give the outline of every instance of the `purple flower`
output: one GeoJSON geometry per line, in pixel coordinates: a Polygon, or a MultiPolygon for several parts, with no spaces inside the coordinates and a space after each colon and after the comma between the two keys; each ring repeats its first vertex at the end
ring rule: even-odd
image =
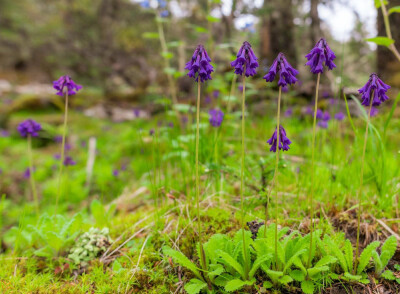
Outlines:
{"type": "Polygon", "coordinates": [[[372,73],[368,81],[363,87],[358,90],[361,95],[362,93],[362,105],[369,106],[371,103],[372,93],[374,96],[372,102],[372,106],[378,106],[383,102],[389,99],[386,93],[391,87],[383,82],[375,73],[372,73]]]}
{"type": "Polygon", "coordinates": [[[289,108],[285,111],[284,116],[287,117],[291,117],[293,113],[293,109],[291,108],[289,108]]]}
{"type": "Polygon", "coordinates": [[[159,8],[165,8],[167,6],[167,2],[164,0],[158,0],[158,4],[159,8]]]}
{"type": "Polygon", "coordinates": [[[140,4],[143,8],[150,8],[150,1],[148,0],[143,0],[145,1],[141,1],[140,4]]]}
{"type": "Polygon", "coordinates": [[[331,116],[328,111],[325,111],[324,113],[323,111],[322,120],[328,122],[331,118],[331,116]]]}
{"type": "MultiPolygon", "coordinates": [[[[289,150],[290,148],[289,146],[292,142],[287,138],[285,129],[280,124],[279,145],[279,149],[285,151],[289,150]]],[[[271,145],[270,151],[275,152],[276,152],[277,142],[277,129],[276,127],[272,137],[266,142],[271,145]]]]}
{"type": "Polygon", "coordinates": [[[286,93],[289,92],[289,89],[287,85],[286,85],[282,87],[282,92],[286,93]]]}
{"type": "Polygon", "coordinates": [[[41,125],[35,121],[31,119],[28,119],[20,123],[17,129],[22,137],[26,137],[29,135],[33,137],[37,137],[38,136],[38,132],[43,129],[42,128],[41,125]]]}
{"type": "MultiPolygon", "coordinates": [[[[24,171],[24,177],[25,179],[29,179],[31,175],[31,171],[29,167],[24,171]]],[[[36,168],[34,166],[32,172],[35,172],[36,168]]]]}
{"type": "Polygon", "coordinates": [[[6,138],[4,137],[9,137],[9,132],[7,130],[3,130],[3,128],[0,132],[0,137],[6,138]]]}
{"type": "Polygon", "coordinates": [[[238,88],[239,91],[242,92],[243,92],[243,85],[239,85],[238,88]]]}
{"type": "Polygon", "coordinates": [[[209,112],[210,117],[209,120],[210,124],[214,127],[218,127],[220,126],[222,122],[224,117],[224,113],[220,110],[215,109],[211,109],[209,112]]]}
{"type": "Polygon", "coordinates": [[[63,166],[69,166],[74,165],[77,163],[69,156],[67,156],[64,160],[63,164],[65,165],[63,166]]]}
{"type": "Polygon", "coordinates": [[[115,178],[116,177],[119,175],[119,170],[118,169],[114,169],[112,172],[112,174],[115,178]]]}
{"type": "Polygon", "coordinates": [[[140,109],[136,108],[134,108],[133,111],[135,117],[138,118],[140,115],[140,109]]]}
{"type": "Polygon", "coordinates": [[[220,91],[218,90],[214,90],[213,92],[213,96],[214,98],[218,98],[219,96],[220,91]]]}
{"type": "Polygon", "coordinates": [[[154,129],[150,129],[149,134],[151,136],[153,136],[155,134],[155,130],[154,129]]]}
{"type": "Polygon", "coordinates": [[[372,106],[370,115],[373,117],[377,115],[378,115],[379,112],[377,108],[373,107],[372,106]]]}
{"type": "Polygon", "coordinates": [[[174,127],[174,123],[172,122],[168,122],[167,126],[170,128],[173,128],[174,127]]]}
{"type": "Polygon", "coordinates": [[[335,119],[339,121],[341,121],[345,119],[345,116],[343,112],[339,112],[335,114],[335,119]]]}
{"type": "Polygon", "coordinates": [[[307,106],[305,110],[305,114],[309,115],[313,115],[313,111],[311,107],[309,106],[307,106]]]}
{"type": "Polygon", "coordinates": [[[245,70],[245,75],[246,77],[253,76],[256,74],[256,69],[259,65],[257,61],[257,58],[254,53],[250,44],[246,41],[245,41],[239,50],[237,54],[237,58],[232,63],[231,61],[231,66],[235,68],[235,74],[240,75],[242,75],[245,70]]]}
{"type": "Polygon", "coordinates": [[[169,13],[168,10],[164,10],[160,12],[160,17],[164,18],[168,17],[169,13]]]}
{"type": "Polygon", "coordinates": [[[66,76],[61,76],[58,80],[53,82],[53,88],[57,90],[59,92],[55,93],[60,96],[62,96],[67,92],[69,96],[74,95],[81,89],[82,89],[82,86],[75,83],[69,76],[65,75],[66,76]]]}
{"type": "Polygon", "coordinates": [[[321,109],[317,109],[316,118],[319,119],[323,119],[323,111],[321,109]]]}
{"type": "Polygon", "coordinates": [[[59,160],[61,159],[61,155],[59,154],[55,154],[53,157],[54,159],[59,160]]]}
{"type": "Polygon", "coordinates": [[[327,129],[328,127],[328,121],[321,120],[319,121],[318,121],[317,125],[322,128],[327,129]]]}
{"type": "Polygon", "coordinates": [[[213,68],[211,64],[210,65],[211,60],[206,51],[203,45],[198,45],[192,57],[191,61],[189,61],[186,65],[185,69],[189,70],[188,76],[194,78],[196,82],[198,82],[200,77],[200,81],[203,82],[207,80],[211,80],[211,73],[213,72],[213,68]]]}
{"type": "Polygon", "coordinates": [[[306,65],[310,66],[310,71],[314,74],[323,73],[323,69],[324,63],[330,71],[337,66],[332,62],[336,57],[334,53],[330,48],[324,38],[321,38],[310,52],[310,53],[305,56],[308,61],[306,65]]]}
{"type": "Polygon", "coordinates": [[[212,101],[211,97],[208,95],[205,97],[205,102],[206,104],[210,104],[212,101]]]}
{"type": "Polygon", "coordinates": [[[264,79],[268,82],[272,82],[275,78],[278,73],[279,77],[278,86],[284,87],[288,84],[290,85],[296,83],[297,80],[295,76],[298,74],[298,71],[292,67],[286,59],[283,53],[279,53],[277,57],[269,69],[269,72],[262,78],[264,79]]]}
{"type": "Polygon", "coordinates": [[[62,143],[62,136],[55,136],[54,139],[55,142],[58,143],[62,143]]]}
{"type": "Polygon", "coordinates": [[[182,117],[181,115],[181,121],[184,125],[187,124],[189,119],[187,115],[183,115],[182,117]]]}

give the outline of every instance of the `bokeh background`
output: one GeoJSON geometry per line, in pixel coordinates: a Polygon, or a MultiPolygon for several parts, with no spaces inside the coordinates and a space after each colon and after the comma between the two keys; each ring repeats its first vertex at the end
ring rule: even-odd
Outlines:
{"type": "MultiPolygon", "coordinates": [[[[326,75],[330,92],[336,92],[335,87],[341,82],[343,87],[360,87],[370,72],[377,71],[385,81],[393,86],[400,85],[397,62],[387,48],[366,42],[366,38],[385,35],[381,12],[374,8],[374,0],[200,0],[143,1],[139,0],[0,0],[0,95],[3,104],[11,103],[23,94],[24,100],[11,108],[45,107],[52,103],[45,99],[53,94],[49,88],[53,80],[67,73],[86,88],[73,102],[73,106],[85,109],[104,103],[132,106],[146,104],[171,96],[168,73],[173,75],[177,90],[177,97],[180,103],[192,98],[192,83],[185,75],[184,67],[197,43],[204,43],[211,55],[216,68],[215,81],[209,86],[218,90],[230,86],[219,83],[223,74],[231,71],[229,63],[233,58],[241,42],[247,39],[251,42],[260,61],[259,79],[263,76],[279,51],[284,52],[290,61],[300,69],[302,83],[295,89],[300,96],[312,96],[313,79],[304,66],[305,60],[304,56],[322,35],[326,37],[338,57],[337,62],[339,68],[343,63],[343,69],[326,75]]],[[[400,14],[394,13],[390,17],[394,40],[400,40],[400,14]]],[[[1,125],[5,126],[4,112],[12,111],[3,106],[1,125]]],[[[267,98],[265,91],[259,91],[255,98],[267,98]]],[[[391,0],[389,7],[400,5],[400,0],[391,0]]],[[[267,86],[261,83],[257,90],[267,86]]]]}

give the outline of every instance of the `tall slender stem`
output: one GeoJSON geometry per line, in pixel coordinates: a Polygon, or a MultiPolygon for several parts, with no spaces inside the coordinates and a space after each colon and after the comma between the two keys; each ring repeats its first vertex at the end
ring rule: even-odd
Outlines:
{"type": "MultiPolygon", "coordinates": [[[[279,147],[280,133],[281,132],[277,131],[277,143],[276,158],[274,174],[272,182],[269,190],[267,196],[267,203],[265,209],[264,239],[266,236],[267,225],[268,217],[268,209],[270,200],[270,196],[272,191],[276,184],[277,178],[279,159],[279,151],[280,153],[279,147]]],[[[279,130],[280,126],[280,109],[281,99],[282,87],[279,87],[278,101],[277,108],[277,129],[275,130],[279,130]]],[[[277,205],[277,198],[276,200],[276,205],[275,218],[276,224],[275,237],[277,237],[277,226],[278,220],[277,214],[278,216],[277,205]]],[[[276,252],[274,253],[277,253],[277,242],[276,245],[276,252]]]]}
{"type": "Polygon", "coordinates": [[[307,264],[307,268],[310,266],[312,257],[313,234],[314,224],[313,225],[314,209],[313,197],[314,195],[314,181],[315,173],[314,169],[315,151],[316,128],[316,121],[318,102],[318,94],[320,82],[320,77],[321,73],[318,73],[317,80],[315,99],[314,115],[313,122],[312,148],[311,174],[311,189],[309,202],[310,208],[310,243],[309,256],[307,264]]]}
{"type": "Polygon", "coordinates": [[[241,183],[240,187],[241,207],[241,214],[243,246],[244,267],[246,279],[248,274],[247,254],[245,238],[245,222],[244,199],[244,175],[245,153],[245,87],[246,89],[245,69],[242,76],[243,80],[242,103],[242,109],[241,132],[241,144],[242,142],[241,151],[241,183]]]}
{"type": "Polygon", "coordinates": [[[63,169],[65,156],[65,145],[67,129],[68,113],[68,97],[69,99],[68,91],[66,91],[65,96],[65,110],[64,115],[63,132],[62,141],[61,158],[59,171],[58,184],[58,188],[56,197],[55,214],[56,215],[57,214],[58,204],[61,192],[61,182],[63,169]]]}
{"type": "MultiPolygon", "coordinates": [[[[390,39],[392,39],[392,35],[390,27],[389,16],[385,4],[383,0],[380,0],[381,7],[384,23],[387,37],[390,39]]],[[[389,48],[398,60],[399,62],[400,60],[400,54],[396,47],[393,42],[393,44],[389,45],[389,48]]]]}
{"type": "Polygon", "coordinates": [[[200,252],[201,256],[200,257],[201,265],[203,269],[203,270],[207,270],[206,266],[205,255],[202,242],[201,229],[200,210],[199,197],[200,199],[199,177],[199,133],[200,111],[200,103],[201,85],[199,81],[198,82],[198,93],[197,102],[196,125],[196,139],[195,162],[196,184],[196,203],[198,231],[199,236],[200,252]]]}
{"type": "Polygon", "coordinates": [[[32,135],[28,134],[28,154],[29,162],[30,182],[33,196],[35,204],[36,214],[37,212],[37,217],[39,217],[39,204],[36,187],[34,177],[33,163],[32,148],[32,141],[31,136],[32,135]]]}
{"type": "Polygon", "coordinates": [[[366,125],[366,129],[364,139],[364,143],[362,156],[361,165],[360,184],[357,195],[358,208],[357,217],[357,231],[356,252],[356,259],[355,263],[354,272],[356,272],[358,263],[359,253],[359,245],[360,225],[360,221],[362,210],[362,206],[361,202],[362,198],[361,196],[363,184],[364,163],[365,159],[366,148],[368,137],[368,133],[371,116],[372,105],[374,94],[374,92],[372,92],[368,115],[368,117],[366,125]]]}

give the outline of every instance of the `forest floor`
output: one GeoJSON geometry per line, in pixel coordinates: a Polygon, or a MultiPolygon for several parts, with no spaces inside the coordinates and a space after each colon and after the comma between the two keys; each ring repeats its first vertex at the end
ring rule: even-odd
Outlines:
{"type": "MultiPolygon", "coordinates": [[[[55,205],[58,186],[58,173],[60,144],[53,139],[61,134],[60,115],[49,112],[32,113],[20,112],[12,116],[7,133],[0,138],[1,202],[2,253],[0,257],[0,293],[185,293],[184,287],[194,275],[162,249],[167,245],[181,252],[195,263],[199,263],[196,246],[199,236],[195,199],[194,152],[194,134],[193,115],[188,111],[188,122],[182,126],[169,115],[137,119],[131,122],[114,123],[72,112],[69,122],[67,155],[75,160],[76,164],[64,168],[59,205],[55,205]],[[39,214],[36,212],[29,181],[24,175],[28,164],[26,140],[19,137],[16,131],[17,124],[29,116],[43,124],[44,131],[33,141],[34,176],[40,198],[39,214]],[[84,232],[95,241],[89,249],[82,245],[84,232]],[[73,251],[77,248],[81,251],[86,250],[85,257],[73,251]],[[94,158],[93,168],[89,163],[94,158]]],[[[363,118],[346,119],[340,122],[332,120],[327,129],[318,128],[317,141],[314,226],[322,235],[329,235],[335,240],[349,240],[355,247],[357,231],[357,205],[356,198],[359,182],[362,136],[365,125],[363,118]]],[[[241,228],[240,189],[240,112],[227,113],[220,128],[212,128],[208,122],[208,114],[204,111],[200,128],[200,211],[201,239],[208,240],[216,234],[223,234],[232,239],[241,228]]],[[[394,117],[386,129],[387,112],[383,111],[374,120],[367,152],[363,192],[360,245],[362,249],[375,240],[383,243],[391,235],[399,240],[399,226],[400,222],[398,197],[400,173],[399,142],[399,118],[394,117]]],[[[269,209],[268,226],[274,226],[276,212],[280,230],[298,231],[303,237],[310,232],[310,171],[312,119],[300,108],[282,119],[292,144],[290,150],[281,155],[277,187],[271,195],[269,209]]],[[[245,215],[246,231],[257,236],[258,224],[265,221],[266,192],[272,181],[275,158],[266,142],[274,130],[274,111],[262,117],[248,117],[246,130],[245,215]]],[[[336,267],[330,269],[337,274],[337,279],[323,279],[315,285],[319,293],[400,293],[400,248],[385,268],[392,271],[394,280],[376,274],[374,263],[369,262],[363,282],[346,279],[336,267]]],[[[246,287],[234,293],[303,293],[299,282],[266,287],[261,274],[252,287],[246,287]]],[[[228,293],[220,289],[209,293],[228,293]]]]}

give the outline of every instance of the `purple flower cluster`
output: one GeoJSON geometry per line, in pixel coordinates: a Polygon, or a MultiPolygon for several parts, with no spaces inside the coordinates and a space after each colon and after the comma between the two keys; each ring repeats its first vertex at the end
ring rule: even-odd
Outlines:
{"type": "Polygon", "coordinates": [[[66,158],[65,158],[63,163],[64,165],[65,166],[69,166],[77,164],[75,163],[77,162],[73,160],[71,156],[66,156],[66,158]]]}
{"type": "Polygon", "coordinates": [[[378,74],[372,73],[368,81],[363,87],[358,90],[361,95],[362,93],[362,105],[369,106],[371,103],[371,99],[373,99],[372,102],[372,106],[378,106],[383,102],[389,99],[386,93],[391,87],[383,82],[377,75],[378,74]]]}
{"type": "Polygon", "coordinates": [[[310,53],[305,56],[308,60],[306,65],[310,66],[310,71],[314,74],[323,73],[323,69],[324,63],[330,71],[337,66],[332,62],[336,57],[334,53],[330,48],[324,38],[321,38],[310,52],[310,53]]]}
{"type": "Polygon", "coordinates": [[[286,59],[283,53],[279,53],[277,57],[269,69],[268,73],[262,78],[268,82],[272,82],[275,78],[278,73],[279,77],[278,86],[283,87],[284,87],[288,84],[290,85],[296,83],[297,79],[295,76],[298,74],[298,71],[292,67],[286,59]]]}
{"type": "Polygon", "coordinates": [[[231,61],[231,66],[235,68],[235,74],[240,75],[241,76],[244,72],[246,77],[253,76],[256,74],[256,69],[259,65],[257,61],[257,58],[254,53],[250,44],[246,40],[240,48],[237,54],[237,59],[232,62],[231,61]]]}
{"type": "Polygon", "coordinates": [[[345,116],[343,112],[339,112],[335,114],[335,119],[339,121],[341,121],[345,119],[345,116]]]}
{"type": "MultiPolygon", "coordinates": [[[[285,151],[289,150],[290,149],[289,145],[292,143],[287,137],[285,129],[280,124],[279,143],[279,149],[285,151]]],[[[277,151],[277,128],[275,128],[275,130],[272,136],[267,142],[270,146],[271,145],[270,151],[275,152],[277,151]]]]}
{"type": "Polygon", "coordinates": [[[192,58],[186,65],[185,69],[189,70],[188,76],[194,78],[196,82],[198,82],[200,77],[200,81],[203,82],[207,80],[211,80],[211,73],[213,72],[213,68],[211,64],[210,65],[211,60],[206,51],[203,45],[198,45],[196,49],[193,54],[192,58]]]}
{"type": "Polygon", "coordinates": [[[42,130],[42,128],[40,124],[35,121],[31,119],[28,119],[20,123],[17,129],[22,137],[26,137],[29,135],[32,137],[36,137],[38,136],[38,132],[42,130]]]}
{"type": "Polygon", "coordinates": [[[210,124],[214,127],[219,127],[222,123],[224,117],[224,113],[220,110],[216,109],[211,109],[209,112],[210,117],[209,120],[210,124]]]}
{"type": "Polygon", "coordinates": [[[321,112],[323,111],[319,109],[317,111],[317,119],[319,119],[318,124],[318,126],[325,129],[328,128],[328,123],[331,118],[331,116],[328,111],[321,112]]]}
{"type": "Polygon", "coordinates": [[[64,96],[65,93],[68,93],[69,96],[74,95],[81,89],[82,89],[82,86],[75,83],[69,76],[65,75],[66,76],[61,76],[58,80],[53,82],[53,88],[57,90],[59,92],[55,93],[60,96],[64,96]]]}

